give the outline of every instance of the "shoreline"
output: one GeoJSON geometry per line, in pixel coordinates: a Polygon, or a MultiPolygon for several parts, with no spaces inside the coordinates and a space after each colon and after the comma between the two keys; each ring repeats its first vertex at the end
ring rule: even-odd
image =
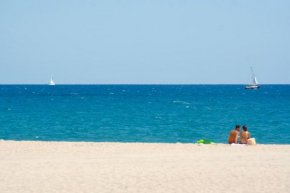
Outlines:
{"type": "MultiPolygon", "coordinates": [[[[222,145],[231,146],[231,144],[225,143],[206,144],[201,144],[186,142],[164,142],[121,142],[115,141],[117,142],[105,141],[51,141],[33,140],[8,140],[0,139],[0,143],[3,142],[28,142],[53,143],[90,143],[103,144],[101,143],[108,144],[184,144],[201,145],[222,145]]],[[[268,144],[258,143],[255,145],[251,145],[235,144],[233,145],[248,146],[258,146],[262,145],[267,146],[267,145],[271,146],[275,145],[276,146],[290,146],[290,142],[289,144],[268,144]]]]}

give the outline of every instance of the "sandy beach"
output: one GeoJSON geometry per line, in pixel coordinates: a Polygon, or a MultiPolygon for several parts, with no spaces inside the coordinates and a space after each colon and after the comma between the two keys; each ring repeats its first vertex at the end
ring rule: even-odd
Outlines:
{"type": "Polygon", "coordinates": [[[182,144],[115,143],[56,142],[0,141],[0,192],[101,192],[162,192],[166,193],[187,192],[257,192],[270,193],[275,192],[290,192],[290,145],[267,145],[245,146],[232,146],[225,144],[210,145],[182,144]]]}

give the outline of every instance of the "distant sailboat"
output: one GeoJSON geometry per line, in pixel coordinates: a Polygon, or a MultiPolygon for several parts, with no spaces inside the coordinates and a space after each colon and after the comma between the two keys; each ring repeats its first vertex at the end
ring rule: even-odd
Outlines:
{"type": "Polygon", "coordinates": [[[47,84],[50,85],[55,85],[55,81],[54,83],[53,78],[51,75],[51,79],[49,83],[47,84]]]}
{"type": "Polygon", "coordinates": [[[247,85],[246,84],[245,89],[259,89],[260,87],[258,84],[258,82],[253,70],[252,66],[251,68],[252,74],[252,78],[253,84],[249,85],[247,85]]]}

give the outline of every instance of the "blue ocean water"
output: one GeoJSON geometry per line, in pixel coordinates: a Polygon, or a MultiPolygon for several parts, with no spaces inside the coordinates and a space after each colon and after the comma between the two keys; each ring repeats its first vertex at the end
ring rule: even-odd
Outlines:
{"type": "Polygon", "coordinates": [[[228,133],[236,124],[247,125],[249,131],[258,143],[271,144],[290,144],[290,85],[262,85],[260,90],[245,90],[243,85],[59,85],[55,86],[39,85],[0,85],[0,139],[9,140],[71,141],[124,142],[166,142],[173,143],[177,142],[188,143],[195,142],[200,139],[207,138],[216,142],[227,143],[228,133]]]}

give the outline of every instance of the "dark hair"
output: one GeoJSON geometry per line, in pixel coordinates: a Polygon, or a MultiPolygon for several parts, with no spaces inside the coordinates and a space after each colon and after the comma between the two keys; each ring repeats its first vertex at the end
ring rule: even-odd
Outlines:
{"type": "Polygon", "coordinates": [[[242,127],[240,125],[236,125],[236,129],[242,127]]]}
{"type": "Polygon", "coordinates": [[[243,128],[244,131],[247,131],[248,130],[246,125],[244,125],[243,128]]]}

